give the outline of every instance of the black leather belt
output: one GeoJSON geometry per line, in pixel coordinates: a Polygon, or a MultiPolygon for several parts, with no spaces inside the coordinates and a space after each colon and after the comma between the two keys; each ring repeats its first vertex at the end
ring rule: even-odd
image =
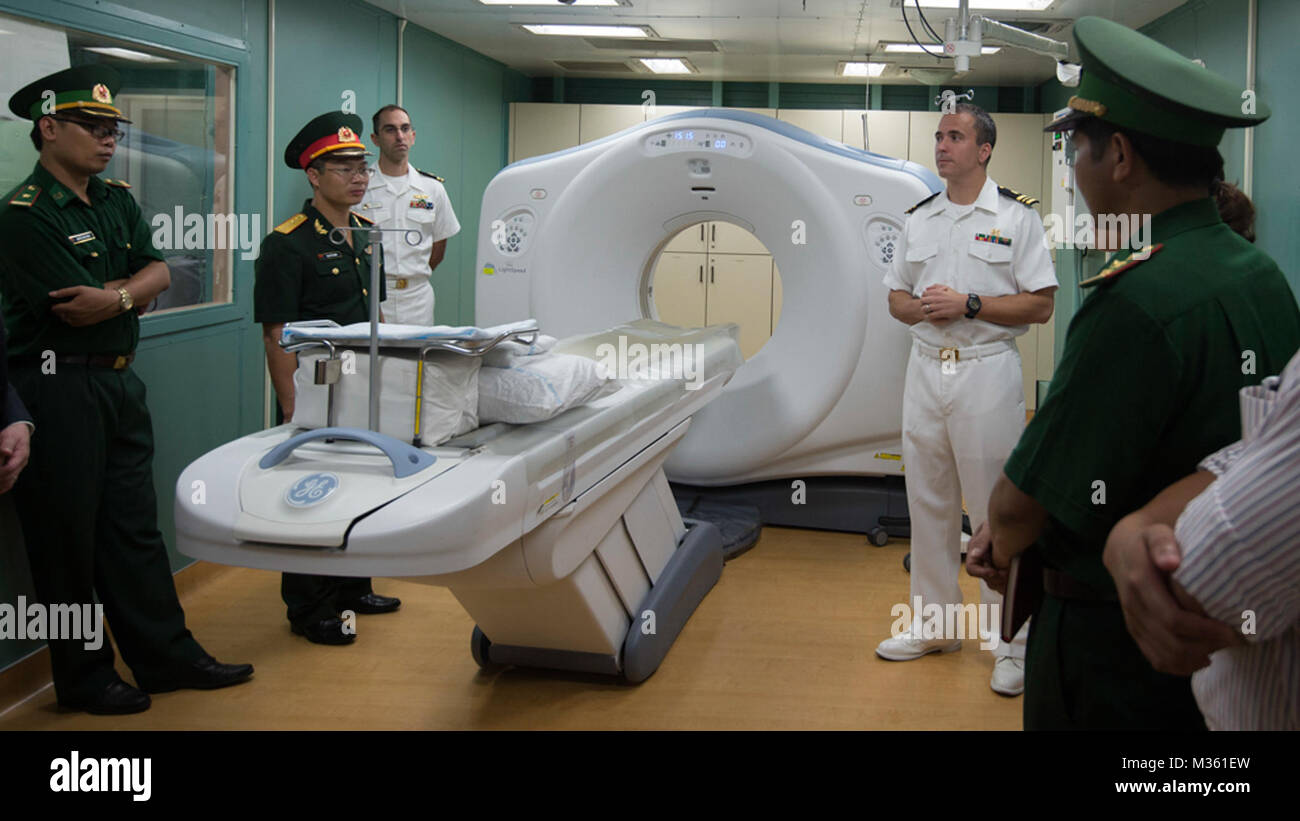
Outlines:
{"type": "MultiPolygon", "coordinates": [[[[123,370],[129,366],[134,360],[134,353],[125,355],[97,354],[62,355],[56,354],[53,359],[58,363],[100,368],[106,368],[118,371],[123,370]]],[[[15,365],[41,366],[48,358],[38,355],[26,355],[12,358],[10,362],[15,365]]]]}
{"type": "Polygon", "coordinates": [[[1101,602],[1118,602],[1117,596],[1109,593],[1100,593],[1093,588],[1076,580],[1067,574],[1051,568],[1043,568],[1043,586],[1044,592],[1057,598],[1064,599],[1101,602]]]}

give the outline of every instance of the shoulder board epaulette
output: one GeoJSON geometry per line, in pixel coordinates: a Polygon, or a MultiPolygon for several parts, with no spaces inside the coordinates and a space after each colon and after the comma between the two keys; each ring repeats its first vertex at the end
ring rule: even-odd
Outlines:
{"type": "Polygon", "coordinates": [[[284,234],[288,234],[295,230],[307,220],[307,216],[301,212],[292,217],[275,227],[274,231],[284,234]]]}
{"type": "Polygon", "coordinates": [[[905,214],[911,214],[921,207],[934,199],[943,191],[939,191],[932,194],[905,211],[905,214]]]}
{"type": "Polygon", "coordinates": [[[128,183],[122,180],[112,179],[104,179],[103,182],[112,186],[121,188],[130,189],[132,186],[128,183]]]}
{"type": "Polygon", "coordinates": [[[432,178],[440,182],[445,182],[444,178],[428,172],[422,170],[416,167],[416,171],[420,174],[424,176],[432,178]]]}
{"type": "Polygon", "coordinates": [[[15,194],[7,203],[11,205],[22,206],[32,206],[42,192],[41,188],[33,184],[29,184],[18,190],[15,194]]]}
{"type": "Polygon", "coordinates": [[[1115,278],[1124,272],[1136,266],[1151,257],[1163,247],[1162,242],[1134,252],[1125,257],[1117,257],[1108,264],[1095,276],[1080,283],[1080,288],[1087,288],[1115,278]]]}
{"type": "Polygon", "coordinates": [[[354,211],[349,213],[360,222],[369,225],[374,225],[374,220],[364,216],[354,211]]]}
{"type": "Polygon", "coordinates": [[[1022,194],[1004,186],[999,186],[998,191],[1000,195],[1008,197],[1015,200],[1020,203],[1031,207],[1039,203],[1039,200],[1028,195],[1022,194]]]}

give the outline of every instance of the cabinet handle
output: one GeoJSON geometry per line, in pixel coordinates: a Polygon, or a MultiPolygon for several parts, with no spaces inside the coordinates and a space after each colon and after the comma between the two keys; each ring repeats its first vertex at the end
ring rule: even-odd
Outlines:
{"type": "Polygon", "coordinates": [[[711,241],[716,243],[716,224],[712,224],[710,227],[711,231],[711,241]]]}
{"type": "Polygon", "coordinates": [[[701,242],[705,242],[705,224],[701,222],[700,226],[701,230],[701,242]]]}
{"type": "Polygon", "coordinates": [[[710,283],[714,283],[715,271],[714,267],[711,263],[710,268],[710,283]]]}
{"type": "Polygon", "coordinates": [[[699,267],[699,281],[701,284],[704,282],[703,275],[703,267],[702,263],[699,267]]]}

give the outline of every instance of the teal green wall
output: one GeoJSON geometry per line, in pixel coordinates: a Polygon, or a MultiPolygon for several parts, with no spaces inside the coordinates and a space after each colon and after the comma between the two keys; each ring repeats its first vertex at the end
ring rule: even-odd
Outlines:
{"type": "MultiPolygon", "coordinates": [[[[260,215],[264,233],[295,212],[310,193],[303,173],[283,166],[283,146],[310,117],[344,105],[343,92],[354,91],[356,110],[369,128],[370,114],[396,97],[398,21],[393,15],[355,0],[276,0],[272,213],[267,215],[267,6],[265,0],[209,0],[193,4],[162,0],[129,0],[131,6],[87,0],[0,0],[0,12],[163,48],[236,66],[235,211],[260,215]]],[[[259,328],[252,323],[253,262],[235,257],[232,303],[143,318],[136,370],[148,386],[155,433],[154,477],[159,499],[159,524],[169,545],[174,544],[172,508],[176,478],[184,467],[205,452],[264,425],[264,357],[259,328]]],[[[437,273],[437,320],[458,325],[473,321],[473,270],[479,206],[488,181],[506,162],[507,100],[526,96],[526,79],[500,64],[411,24],[405,30],[406,75],[404,96],[418,127],[415,163],[445,177],[463,228],[437,273]]],[[[30,575],[10,495],[0,497],[0,601],[13,603],[20,594],[32,597],[30,575]]],[[[0,670],[40,646],[37,642],[0,641],[0,670]]],[[[174,570],[192,561],[168,548],[174,570]]]]}

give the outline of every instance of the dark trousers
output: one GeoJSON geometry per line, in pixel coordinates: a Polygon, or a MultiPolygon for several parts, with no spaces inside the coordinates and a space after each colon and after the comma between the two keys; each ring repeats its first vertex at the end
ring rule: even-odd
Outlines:
{"type": "MultiPolygon", "coordinates": [[[[293,625],[306,626],[339,615],[342,604],[373,592],[370,578],[338,577],[291,573],[282,573],[281,594],[287,608],[287,618],[293,625]]],[[[276,406],[276,425],[284,423],[283,412],[277,401],[276,406]]]]}
{"type": "MultiPolygon", "coordinates": [[[[124,659],[136,675],[165,672],[171,665],[195,661],[205,653],[186,627],[166,549],[156,521],[156,500],[152,471],[153,441],[144,383],[129,369],[121,371],[59,363],[55,374],[43,374],[38,364],[13,366],[10,379],[26,402],[36,424],[29,463],[15,486],[16,504],[38,599],[44,604],[92,604],[97,594],[124,659]]],[[[60,701],[93,696],[117,679],[113,650],[106,636],[99,650],[86,650],[82,639],[49,640],[55,690],[60,701]]]]}
{"type": "Polygon", "coordinates": [[[1206,730],[1191,689],[1190,678],[1155,672],[1127,631],[1119,603],[1065,600],[1046,594],[1032,621],[1028,639],[1023,712],[1025,730],[1096,729],[1123,730],[1206,730]]]}

